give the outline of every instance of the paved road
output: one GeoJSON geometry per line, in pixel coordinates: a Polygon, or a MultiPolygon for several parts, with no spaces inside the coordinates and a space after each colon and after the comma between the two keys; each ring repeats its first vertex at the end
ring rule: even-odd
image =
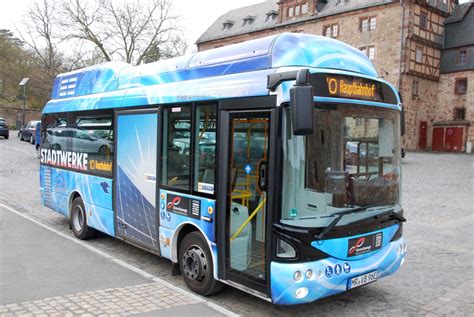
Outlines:
{"type": "Polygon", "coordinates": [[[81,242],[48,229],[9,208],[0,205],[0,237],[2,253],[0,263],[0,315],[22,315],[39,316],[47,314],[51,316],[112,314],[124,316],[137,314],[170,315],[188,316],[190,309],[199,315],[226,316],[208,306],[204,300],[189,293],[152,279],[112,262],[103,254],[94,253],[81,242]]]}
{"type": "MultiPolygon", "coordinates": [[[[242,315],[274,316],[347,315],[447,315],[474,316],[474,210],[474,155],[457,154],[408,153],[403,162],[403,202],[408,220],[404,232],[409,244],[407,261],[398,273],[368,286],[310,304],[290,307],[279,307],[234,289],[227,287],[220,293],[208,299],[213,303],[242,315]]],[[[0,202],[72,238],[67,219],[40,206],[38,188],[38,163],[32,146],[13,138],[9,140],[0,139],[0,202]]],[[[181,278],[170,276],[170,263],[105,235],[85,243],[96,249],[185,290],[185,286],[181,278]]],[[[55,285],[44,285],[51,288],[55,285]]]]}

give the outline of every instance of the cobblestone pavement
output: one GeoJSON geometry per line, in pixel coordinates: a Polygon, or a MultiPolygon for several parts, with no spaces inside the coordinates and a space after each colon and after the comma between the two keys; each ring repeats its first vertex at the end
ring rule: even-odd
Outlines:
{"type": "Polygon", "coordinates": [[[170,293],[169,288],[159,283],[146,283],[148,284],[135,285],[117,288],[110,288],[47,298],[38,300],[0,305],[0,315],[39,316],[106,316],[126,316],[150,312],[162,313],[167,309],[181,306],[197,304],[203,302],[179,292],[170,293]]]}
{"type": "MultiPolygon", "coordinates": [[[[208,300],[243,316],[309,316],[314,315],[327,316],[413,316],[417,315],[438,316],[448,315],[461,316],[474,316],[474,171],[474,156],[463,154],[408,153],[403,162],[403,186],[402,201],[408,221],[404,228],[404,235],[408,243],[408,253],[405,265],[394,275],[367,286],[305,305],[286,307],[276,306],[235,289],[228,287],[208,300]]],[[[0,141],[0,202],[5,204],[67,235],[72,236],[66,219],[50,210],[42,207],[39,202],[38,165],[33,146],[13,138],[0,141]]],[[[171,267],[169,262],[107,236],[103,235],[86,243],[180,288],[187,289],[181,277],[170,274],[171,267]]]]}

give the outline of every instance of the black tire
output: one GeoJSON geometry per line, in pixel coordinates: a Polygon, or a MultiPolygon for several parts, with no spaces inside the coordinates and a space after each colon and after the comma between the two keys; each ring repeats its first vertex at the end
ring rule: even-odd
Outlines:
{"type": "Polygon", "coordinates": [[[7,135],[3,137],[6,139],[8,139],[10,137],[7,135]]]}
{"type": "Polygon", "coordinates": [[[224,285],[218,281],[214,279],[214,271],[211,253],[209,249],[206,241],[202,235],[199,232],[195,231],[186,235],[179,246],[179,266],[185,282],[189,289],[198,294],[204,296],[208,296],[217,293],[222,289],[224,285]]]}
{"type": "Polygon", "coordinates": [[[33,135],[30,135],[30,141],[29,139],[30,144],[34,144],[35,142],[33,135]]]}
{"type": "Polygon", "coordinates": [[[20,140],[23,141],[24,141],[24,139],[22,133],[20,133],[20,140]]]}
{"type": "Polygon", "coordinates": [[[90,238],[94,237],[97,231],[93,228],[89,227],[87,224],[87,220],[86,213],[83,201],[81,197],[76,197],[73,201],[71,208],[71,228],[73,232],[76,237],[82,240],[90,239],[90,238]]]}

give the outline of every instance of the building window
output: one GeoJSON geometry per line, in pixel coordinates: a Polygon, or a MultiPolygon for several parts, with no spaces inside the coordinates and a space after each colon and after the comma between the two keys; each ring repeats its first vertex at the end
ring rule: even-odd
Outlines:
{"type": "Polygon", "coordinates": [[[369,46],[368,49],[368,55],[369,59],[374,60],[375,58],[375,46],[369,46]]]}
{"type": "Polygon", "coordinates": [[[302,4],[301,9],[301,14],[305,14],[308,13],[308,5],[309,4],[306,3],[302,4]]]}
{"type": "Polygon", "coordinates": [[[250,25],[254,22],[255,18],[256,17],[250,16],[246,16],[248,17],[245,17],[243,21],[243,25],[242,26],[250,25]]]}
{"type": "Polygon", "coordinates": [[[293,17],[294,15],[294,7],[289,7],[288,10],[287,16],[289,17],[293,17]]]}
{"type": "Polygon", "coordinates": [[[419,92],[419,82],[416,80],[414,80],[412,84],[412,95],[414,96],[418,96],[419,92]]]}
{"type": "Polygon", "coordinates": [[[278,15],[278,12],[274,10],[269,11],[266,15],[266,23],[267,21],[271,21],[275,20],[278,15]]]}
{"type": "Polygon", "coordinates": [[[365,32],[368,31],[369,20],[368,18],[364,18],[360,20],[360,25],[359,27],[361,32],[365,32]]]}
{"type": "Polygon", "coordinates": [[[465,117],[466,111],[466,109],[464,108],[455,108],[454,115],[454,120],[465,120],[466,116],[465,117]]]}
{"type": "Polygon", "coordinates": [[[428,25],[428,17],[427,13],[423,12],[421,12],[420,15],[420,27],[426,29],[427,29],[428,25]]]}
{"type": "Polygon", "coordinates": [[[325,26],[323,29],[323,35],[327,37],[330,37],[332,32],[331,27],[332,26],[325,26]]]}
{"type": "Polygon", "coordinates": [[[375,30],[376,28],[376,17],[371,17],[369,21],[369,30],[375,30]]]}
{"type": "Polygon", "coordinates": [[[359,31],[362,32],[372,31],[376,29],[377,24],[376,17],[364,17],[366,18],[361,18],[359,21],[359,31]]]}
{"type": "Polygon", "coordinates": [[[467,78],[457,78],[455,81],[455,94],[466,94],[467,92],[467,78]]]}
{"type": "Polygon", "coordinates": [[[376,49],[375,46],[367,46],[365,47],[361,47],[359,48],[364,55],[366,55],[369,59],[374,60],[375,58],[376,53],[376,49]]]}
{"type": "Polygon", "coordinates": [[[298,4],[296,7],[295,5],[295,16],[297,16],[301,14],[301,8],[298,4]]]}
{"type": "Polygon", "coordinates": [[[333,26],[332,24],[332,37],[336,38],[336,36],[337,38],[339,33],[338,30],[339,32],[338,28],[338,24],[334,24],[333,26]]]}
{"type": "Polygon", "coordinates": [[[458,51],[458,56],[457,60],[458,64],[467,64],[467,50],[463,49],[463,50],[458,51]]]}
{"type": "Polygon", "coordinates": [[[338,37],[339,33],[339,26],[338,24],[334,24],[332,25],[324,26],[323,31],[323,35],[327,37],[331,37],[335,38],[338,37]]]}
{"type": "Polygon", "coordinates": [[[223,30],[229,30],[233,25],[233,21],[225,21],[223,24],[223,30]]]}
{"type": "Polygon", "coordinates": [[[416,47],[416,51],[415,60],[417,63],[422,63],[423,57],[423,48],[421,47],[416,47]]]}

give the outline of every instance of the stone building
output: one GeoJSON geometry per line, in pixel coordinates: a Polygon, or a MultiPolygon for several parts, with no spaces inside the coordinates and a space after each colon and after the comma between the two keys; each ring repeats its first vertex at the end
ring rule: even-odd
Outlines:
{"type": "Polygon", "coordinates": [[[445,20],[445,31],[444,44],[441,56],[441,74],[438,87],[437,110],[434,118],[433,129],[432,149],[438,151],[463,151],[472,152],[474,144],[474,23],[474,3],[465,3],[456,7],[451,16],[445,20]]]}
{"type": "MultiPolygon", "coordinates": [[[[205,31],[197,41],[199,51],[215,48],[248,40],[284,32],[301,32],[333,37],[362,50],[374,62],[380,77],[390,82],[399,89],[404,100],[406,119],[406,134],[403,140],[403,146],[408,149],[432,149],[433,133],[441,133],[433,127],[443,126],[453,119],[453,111],[460,114],[461,110],[453,110],[453,100],[456,100],[456,109],[465,109],[465,119],[462,124],[467,135],[468,127],[472,120],[472,112],[467,105],[472,86],[463,98],[453,92],[447,93],[452,82],[448,77],[458,78],[472,77],[473,68],[471,64],[462,66],[465,75],[441,70],[442,58],[450,51],[448,44],[455,50],[462,41],[457,40],[452,43],[448,40],[444,41],[448,35],[448,29],[455,33],[460,23],[470,24],[472,29],[472,20],[465,18],[471,10],[472,3],[457,6],[457,0],[281,0],[280,2],[268,1],[230,11],[219,18],[205,31]]],[[[466,50],[469,63],[474,60],[471,50],[466,50]]],[[[449,150],[463,151],[468,140],[465,136],[463,147],[449,150]]],[[[472,143],[472,129],[469,139],[472,143]]],[[[473,33],[466,33],[467,38],[473,33]]]]}

